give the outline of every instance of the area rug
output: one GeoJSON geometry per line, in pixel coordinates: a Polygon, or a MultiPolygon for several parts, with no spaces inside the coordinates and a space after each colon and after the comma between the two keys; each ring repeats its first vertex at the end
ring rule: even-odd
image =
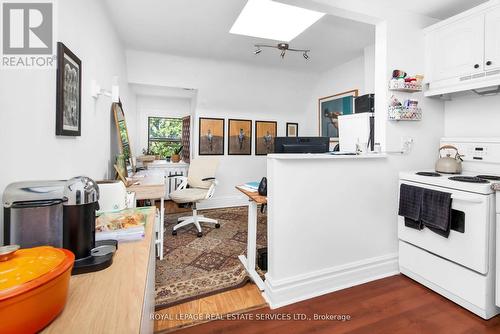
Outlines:
{"type": "MultiPolygon", "coordinates": [[[[240,287],[250,279],[237,257],[242,254],[246,254],[247,230],[248,218],[247,207],[230,208],[207,210],[200,210],[198,213],[218,220],[221,226],[218,230],[212,225],[202,223],[203,237],[198,238],[196,228],[192,225],[179,229],[176,236],[172,236],[172,229],[179,217],[189,215],[189,213],[167,214],[166,219],[164,241],[164,260],[157,260],[156,265],[155,303],[158,310],[199,298],[240,287]]],[[[257,248],[266,247],[267,243],[267,217],[259,212],[258,216],[257,237],[257,248]]]]}

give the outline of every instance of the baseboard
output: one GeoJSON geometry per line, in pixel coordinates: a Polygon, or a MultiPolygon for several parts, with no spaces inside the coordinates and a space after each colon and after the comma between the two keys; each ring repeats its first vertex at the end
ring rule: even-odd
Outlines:
{"type": "Polygon", "coordinates": [[[350,287],[386,277],[395,275],[399,273],[398,264],[398,256],[397,253],[364,260],[315,272],[280,280],[275,280],[266,273],[265,288],[263,296],[272,309],[278,308],[287,305],[350,287]]]}
{"type": "Polygon", "coordinates": [[[223,196],[219,197],[215,197],[210,199],[202,202],[197,205],[198,209],[213,209],[230,207],[247,206],[248,204],[248,198],[244,196],[223,196]]]}

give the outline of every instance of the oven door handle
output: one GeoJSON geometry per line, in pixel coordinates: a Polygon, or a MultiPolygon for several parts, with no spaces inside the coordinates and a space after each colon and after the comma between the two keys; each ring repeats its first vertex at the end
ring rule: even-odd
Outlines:
{"type": "Polygon", "coordinates": [[[461,197],[451,196],[452,200],[455,200],[465,202],[477,204],[483,203],[483,200],[481,199],[473,199],[461,197]]]}

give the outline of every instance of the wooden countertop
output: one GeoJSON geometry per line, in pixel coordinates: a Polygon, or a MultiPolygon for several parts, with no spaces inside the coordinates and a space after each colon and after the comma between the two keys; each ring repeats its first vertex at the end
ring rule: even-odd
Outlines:
{"type": "Polygon", "coordinates": [[[140,329],[148,269],[148,263],[152,242],[156,209],[152,207],[148,210],[144,240],[120,243],[111,266],[99,272],[71,276],[67,303],[63,311],[42,333],[118,333],[122,334],[131,333],[139,333],[140,329]]]}
{"type": "Polygon", "coordinates": [[[142,171],[129,178],[135,180],[136,184],[127,187],[127,191],[131,192],[135,192],[137,200],[154,199],[159,199],[165,196],[165,178],[163,174],[144,171],[142,171]]]}
{"type": "Polygon", "coordinates": [[[267,204],[267,198],[268,197],[259,195],[257,191],[253,192],[251,192],[241,188],[240,186],[236,186],[236,190],[237,189],[244,194],[249,197],[249,199],[259,204],[267,204]]]}

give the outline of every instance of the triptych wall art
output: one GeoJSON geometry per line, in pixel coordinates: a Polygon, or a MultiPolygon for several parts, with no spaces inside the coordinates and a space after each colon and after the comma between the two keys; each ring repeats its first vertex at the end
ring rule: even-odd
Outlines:
{"type": "MultiPolygon", "coordinates": [[[[274,142],[277,135],[277,121],[255,121],[255,131],[253,131],[252,120],[242,119],[228,119],[227,149],[228,155],[252,155],[253,146],[255,150],[255,155],[266,155],[274,152],[274,142]]],[[[209,155],[224,155],[225,151],[225,138],[226,134],[225,127],[225,119],[221,118],[210,118],[200,117],[198,133],[199,139],[199,147],[198,151],[200,156],[209,155]]],[[[286,132],[287,136],[295,137],[298,136],[298,123],[286,123],[286,132]]]]}
{"type": "Polygon", "coordinates": [[[225,122],[225,119],[215,118],[199,118],[199,155],[224,155],[225,122]]]}
{"type": "Polygon", "coordinates": [[[229,134],[228,141],[228,155],[252,155],[252,120],[247,120],[229,119],[228,130],[229,134]]]}

